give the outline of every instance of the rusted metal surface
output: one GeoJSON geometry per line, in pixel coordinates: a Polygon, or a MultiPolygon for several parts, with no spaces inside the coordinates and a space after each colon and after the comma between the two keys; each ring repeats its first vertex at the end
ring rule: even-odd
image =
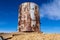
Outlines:
{"type": "Polygon", "coordinates": [[[22,3],[19,7],[18,22],[18,30],[19,32],[24,31],[30,31],[39,32],[40,30],[39,15],[38,5],[34,3],[30,2],[24,2],[26,3],[22,3]]]}

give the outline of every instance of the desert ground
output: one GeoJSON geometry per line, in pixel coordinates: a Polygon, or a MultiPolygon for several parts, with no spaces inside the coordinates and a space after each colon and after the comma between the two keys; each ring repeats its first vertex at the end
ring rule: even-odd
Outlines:
{"type": "Polygon", "coordinates": [[[14,33],[0,33],[0,36],[3,36],[4,39],[9,40],[60,40],[60,34],[46,34],[38,32],[18,32],[14,33]]]}

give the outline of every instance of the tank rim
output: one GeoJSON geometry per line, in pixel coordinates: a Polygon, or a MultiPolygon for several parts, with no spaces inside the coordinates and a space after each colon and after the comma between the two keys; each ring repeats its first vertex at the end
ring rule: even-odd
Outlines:
{"type": "Polygon", "coordinates": [[[37,3],[33,2],[23,2],[18,6],[20,6],[25,3],[32,3],[38,6],[39,7],[37,3]]]}

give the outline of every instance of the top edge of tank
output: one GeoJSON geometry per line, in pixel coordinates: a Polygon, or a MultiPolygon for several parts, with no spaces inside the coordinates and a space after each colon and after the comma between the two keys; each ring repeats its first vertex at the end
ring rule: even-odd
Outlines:
{"type": "Polygon", "coordinates": [[[21,6],[23,4],[28,3],[32,3],[36,5],[37,6],[39,5],[34,2],[24,2],[19,5],[21,6]]]}

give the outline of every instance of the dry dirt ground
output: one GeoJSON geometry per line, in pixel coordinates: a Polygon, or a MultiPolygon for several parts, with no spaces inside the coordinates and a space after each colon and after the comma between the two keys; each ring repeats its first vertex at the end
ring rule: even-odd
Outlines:
{"type": "Polygon", "coordinates": [[[0,36],[3,36],[4,39],[11,40],[60,40],[60,34],[46,34],[35,32],[19,32],[15,33],[0,33],[0,36]]]}

